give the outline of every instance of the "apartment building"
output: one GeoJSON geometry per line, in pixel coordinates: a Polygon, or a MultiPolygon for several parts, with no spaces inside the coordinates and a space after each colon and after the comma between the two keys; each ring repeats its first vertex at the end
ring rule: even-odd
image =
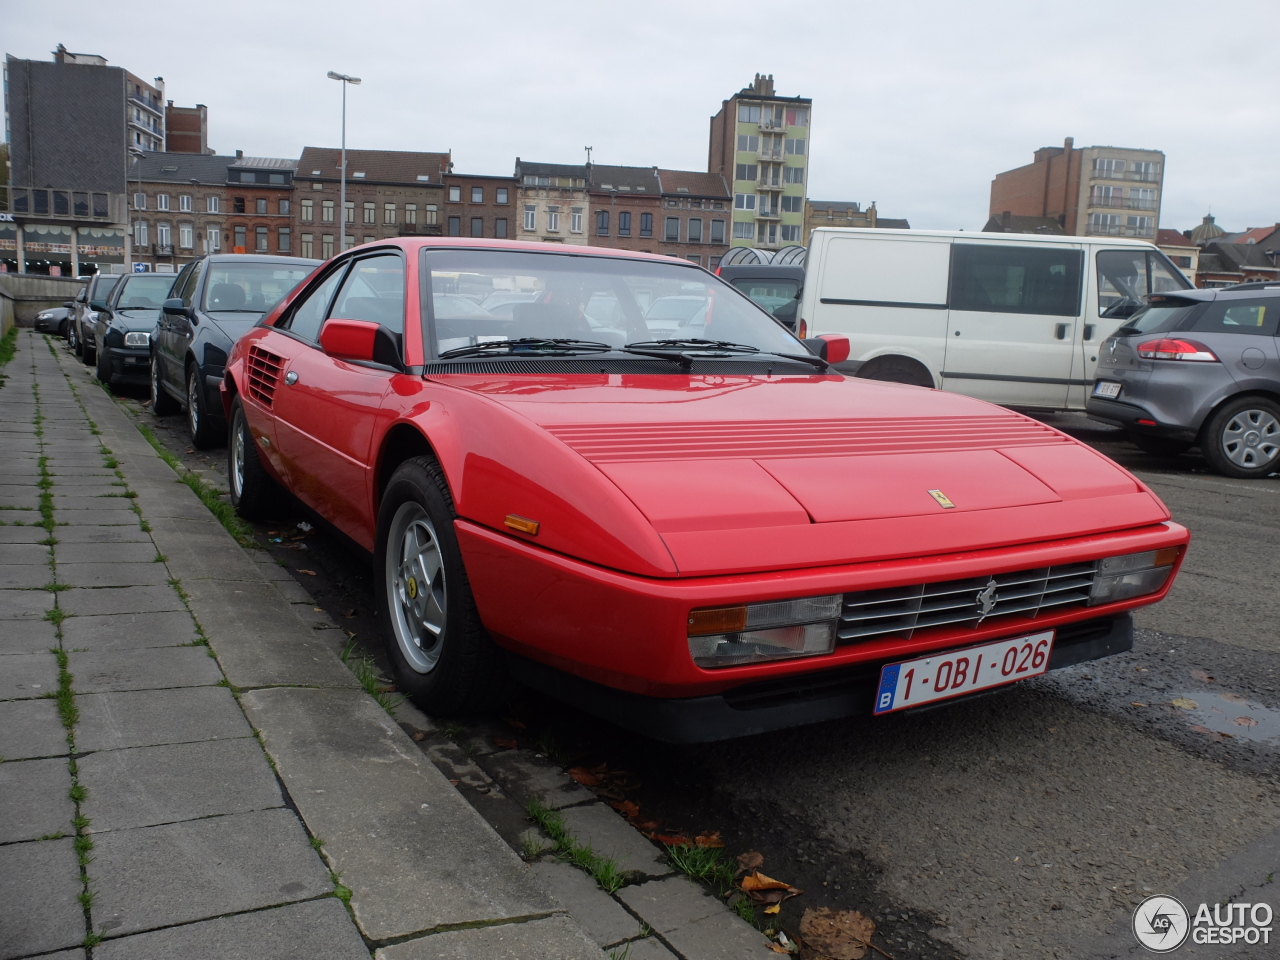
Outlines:
{"type": "Polygon", "coordinates": [[[909,222],[905,219],[884,218],[880,216],[874,201],[865,209],[856,201],[827,201],[807,200],[805,206],[803,245],[807,247],[812,230],[818,227],[849,227],[895,229],[909,229],[909,222]]]}
{"type": "Polygon", "coordinates": [[[443,176],[444,192],[442,231],[445,236],[506,239],[516,236],[515,223],[517,205],[517,182],[514,176],[491,176],[455,173],[447,169],[443,176]]]}
{"type": "Polygon", "coordinates": [[[1068,236],[1122,236],[1153,240],[1158,230],[1165,158],[1162,151],[1108,146],[1075,147],[1073,138],[1066,138],[1062,147],[1042,147],[1033,154],[1033,163],[997,174],[991,185],[989,216],[997,219],[1007,213],[1015,217],[1049,217],[1057,219],[1068,236]]]}
{"type": "Polygon", "coordinates": [[[211,154],[215,152],[208,147],[208,117],[206,104],[197,104],[193,107],[185,107],[175,106],[173,100],[166,102],[165,113],[166,151],[172,153],[211,154]]]}
{"type": "Polygon", "coordinates": [[[733,202],[731,245],[773,249],[803,242],[812,106],[811,98],[776,96],[773,75],[756,75],[753,83],[722,103],[721,109],[710,121],[708,171],[721,174],[731,187],[733,202]]]}
{"type": "Polygon", "coordinates": [[[733,197],[726,178],[718,172],[702,172],[659,169],[657,173],[662,192],[661,253],[682,258],[714,270],[729,249],[729,233],[734,212],[732,208],[733,197]]]}
{"type": "Polygon", "coordinates": [[[160,272],[176,271],[196,256],[229,250],[232,237],[227,229],[229,169],[240,157],[177,153],[148,153],[137,158],[130,169],[130,199],[132,262],[144,264],[145,269],[160,272]]]}
{"type": "Polygon", "coordinates": [[[588,241],[590,245],[652,253],[661,251],[662,189],[657,168],[592,164],[589,169],[588,192],[590,197],[591,219],[588,241]]]}
{"type": "Polygon", "coordinates": [[[299,162],[293,159],[244,157],[241,151],[237,151],[234,161],[228,166],[226,187],[227,199],[226,223],[224,236],[229,252],[289,255],[296,255],[292,217],[293,179],[299,162]]]}
{"type": "Polygon", "coordinates": [[[523,240],[584,245],[588,243],[587,225],[591,206],[588,184],[590,172],[587,165],[560,164],[524,161],[517,156],[514,171],[520,215],[519,229],[514,238],[523,240]]]}

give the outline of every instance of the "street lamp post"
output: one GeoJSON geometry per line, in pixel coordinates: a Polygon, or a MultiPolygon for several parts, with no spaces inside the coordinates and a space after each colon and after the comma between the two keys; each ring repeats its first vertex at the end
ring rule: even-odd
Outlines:
{"type": "Polygon", "coordinates": [[[360,78],[338,73],[334,71],[328,71],[327,77],[342,82],[342,123],[341,146],[341,169],[339,235],[339,250],[346,250],[346,208],[345,203],[347,163],[346,159],[345,134],[346,90],[348,84],[361,84],[360,78]]]}

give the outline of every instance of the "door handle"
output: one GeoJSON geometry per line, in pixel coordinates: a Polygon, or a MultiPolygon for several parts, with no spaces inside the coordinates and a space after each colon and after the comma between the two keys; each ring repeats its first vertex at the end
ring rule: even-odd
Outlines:
{"type": "Polygon", "coordinates": [[[1083,328],[1083,339],[1086,341],[1092,340],[1095,332],[1096,326],[1095,324],[1085,324],[1083,328]]]}
{"type": "Polygon", "coordinates": [[[1065,340],[1068,334],[1070,325],[1066,323],[1057,323],[1055,330],[1055,337],[1059,340],[1065,340]]]}
{"type": "Polygon", "coordinates": [[[294,385],[298,380],[298,374],[294,371],[289,371],[285,377],[285,383],[288,385],[294,385]]]}

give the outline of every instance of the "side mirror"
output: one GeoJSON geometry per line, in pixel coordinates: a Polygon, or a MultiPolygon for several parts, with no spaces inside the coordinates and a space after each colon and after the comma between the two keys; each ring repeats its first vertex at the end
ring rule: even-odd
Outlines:
{"type": "Polygon", "coordinates": [[[62,304],[62,307],[70,309],[74,307],[74,301],[67,301],[62,304]]]}
{"type": "Polygon", "coordinates": [[[168,316],[176,316],[189,318],[193,318],[193,311],[186,306],[182,298],[170,298],[165,300],[162,306],[162,312],[168,316]]]}
{"type": "Polygon", "coordinates": [[[369,321],[333,318],[326,321],[321,329],[319,343],[324,352],[335,359],[377,363],[399,369],[401,365],[400,352],[400,337],[382,325],[369,321]]]}
{"type": "Polygon", "coordinates": [[[847,336],[829,334],[807,339],[802,341],[811,352],[825,360],[830,364],[837,364],[847,360],[850,354],[850,344],[847,336]]]}

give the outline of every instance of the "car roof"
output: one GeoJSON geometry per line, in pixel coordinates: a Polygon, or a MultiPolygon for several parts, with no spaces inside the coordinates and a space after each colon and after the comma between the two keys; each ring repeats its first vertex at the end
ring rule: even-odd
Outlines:
{"type": "Polygon", "coordinates": [[[384,247],[394,245],[409,251],[428,249],[486,249],[498,251],[528,252],[606,258],[655,261],[670,264],[680,264],[693,269],[702,269],[698,265],[679,257],[633,251],[573,244],[550,243],[510,240],[446,237],[408,238],[404,237],[372,242],[351,248],[346,253],[367,248],[384,247]]]}
{"type": "Polygon", "coordinates": [[[1280,295],[1280,283],[1251,284],[1229,287],[1190,289],[1164,292],[1150,295],[1150,298],[1173,298],[1197,302],[1207,302],[1219,299],[1234,300],[1261,297],[1274,298],[1280,295]]]}
{"type": "Polygon", "coordinates": [[[262,254],[209,254],[202,258],[209,262],[258,262],[288,264],[297,264],[305,266],[315,266],[325,261],[309,258],[262,254]]]}

